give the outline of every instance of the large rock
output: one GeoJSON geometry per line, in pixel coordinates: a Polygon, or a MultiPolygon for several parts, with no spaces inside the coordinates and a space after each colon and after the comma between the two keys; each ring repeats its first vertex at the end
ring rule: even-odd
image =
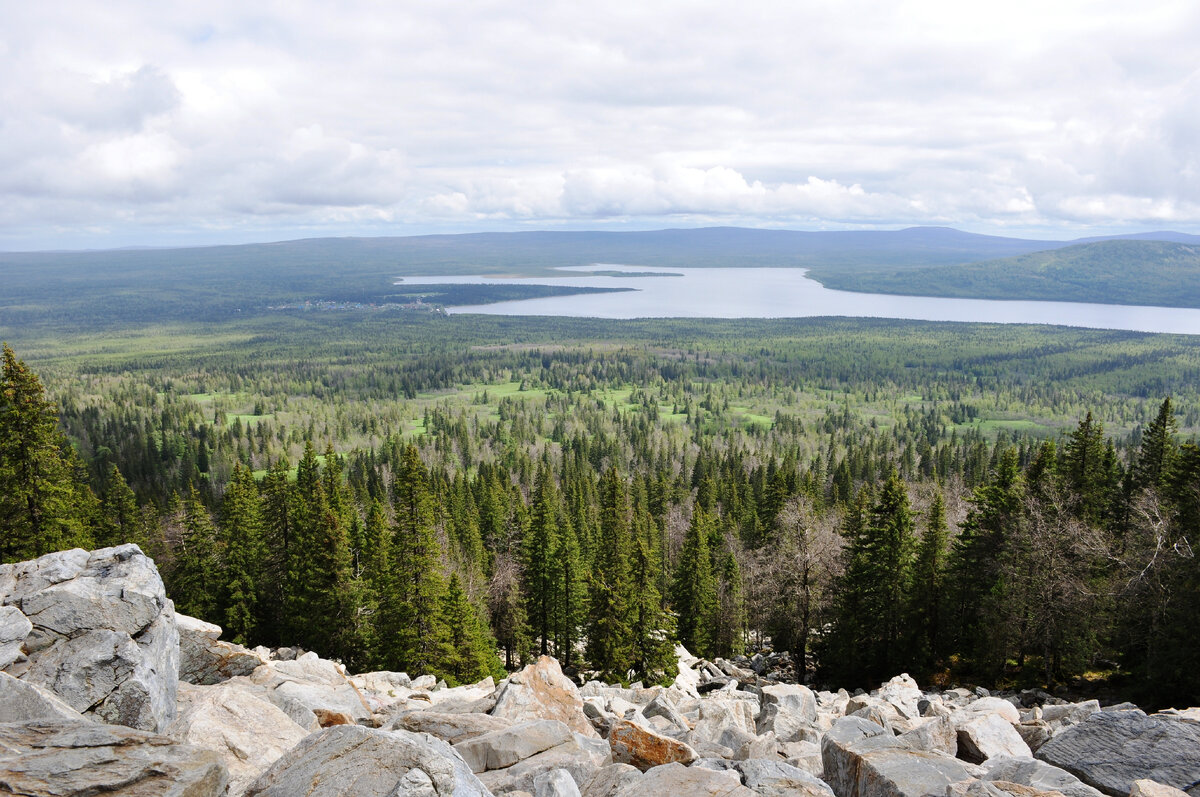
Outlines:
{"type": "Polygon", "coordinates": [[[0,669],[6,668],[24,655],[22,649],[24,642],[32,630],[32,624],[16,606],[0,606],[0,669]]]}
{"type": "Polygon", "coordinates": [[[475,773],[510,767],[520,761],[565,743],[572,739],[572,731],[563,723],[556,720],[533,720],[471,738],[457,743],[454,748],[475,773]]]}
{"type": "Polygon", "coordinates": [[[129,797],[215,797],[226,794],[227,774],[216,753],[178,743],[166,737],[131,729],[84,721],[47,721],[0,724],[0,792],[31,797],[63,797],[70,795],[120,794],[129,797]]]}
{"type": "Polygon", "coordinates": [[[213,685],[237,676],[250,676],[258,667],[267,663],[267,659],[262,655],[236,644],[220,641],[221,627],[186,615],[177,614],[176,619],[180,640],[179,680],[196,685],[213,685]]]}
{"type": "Polygon", "coordinates": [[[372,713],[370,707],[358,689],[349,681],[340,665],[320,658],[314,653],[308,652],[291,661],[272,661],[254,671],[250,677],[251,681],[266,688],[272,701],[286,710],[283,701],[301,705],[309,711],[330,714],[344,714],[356,722],[369,719],[372,713]]]}
{"type": "Polygon", "coordinates": [[[783,684],[775,684],[762,687],[762,707],[756,723],[756,731],[760,734],[771,732],[782,742],[800,741],[810,734],[818,717],[815,695],[808,688],[801,685],[783,684]]]}
{"type": "Polygon", "coordinates": [[[51,692],[36,685],[13,677],[0,671],[0,723],[17,723],[38,720],[86,721],[82,715],[51,692]]]}
{"type": "Polygon", "coordinates": [[[478,777],[496,795],[517,791],[534,792],[537,776],[555,769],[565,769],[581,787],[603,767],[612,763],[610,748],[604,740],[574,733],[569,741],[523,760],[507,768],[487,771],[478,777]]]}
{"type": "Polygon", "coordinates": [[[755,793],[741,784],[737,773],[733,771],[718,771],[697,767],[686,767],[677,762],[650,769],[639,779],[627,785],[619,794],[623,797],[663,797],[667,795],[687,795],[691,797],[754,797],[755,793]]]}
{"type": "Polygon", "coordinates": [[[916,682],[907,673],[893,678],[881,686],[878,694],[879,698],[891,704],[905,719],[913,719],[921,715],[919,704],[924,697],[920,691],[916,682]]]}
{"type": "Polygon", "coordinates": [[[630,764],[644,771],[656,766],[674,762],[688,765],[696,759],[696,752],[684,743],[660,734],[628,720],[620,719],[612,724],[608,738],[614,762],[630,764]]]}
{"type": "Polygon", "coordinates": [[[245,791],[246,797],[340,797],[345,794],[360,797],[389,797],[396,795],[419,797],[490,797],[489,792],[448,744],[431,736],[400,731],[385,731],[356,726],[336,726],[310,735],[278,760],[245,791]]]}
{"type": "Polygon", "coordinates": [[[518,722],[537,719],[559,720],[564,723],[574,732],[593,737],[598,735],[584,713],[578,687],[563,675],[557,660],[548,656],[541,656],[537,662],[512,675],[499,689],[491,714],[518,722]]]}
{"type": "Polygon", "coordinates": [[[743,784],[761,797],[834,797],[834,793],[828,785],[810,773],[781,761],[768,759],[751,759],[732,763],[734,768],[742,775],[743,784]]]}
{"type": "Polygon", "coordinates": [[[1014,757],[1032,757],[1032,752],[1012,724],[996,713],[979,713],[962,711],[958,713],[962,718],[955,717],[958,743],[958,755],[965,760],[977,763],[997,756],[1014,757]]]}
{"type": "Polygon", "coordinates": [[[989,781],[1002,781],[1020,784],[1044,791],[1058,792],[1068,797],[1101,797],[1100,792],[1084,783],[1067,771],[1037,759],[996,757],[985,761],[982,765],[985,771],[983,778],[989,781]]]}
{"type": "Polygon", "coordinates": [[[431,710],[425,711],[411,711],[401,715],[392,722],[388,729],[397,729],[420,733],[427,733],[445,741],[452,745],[456,743],[510,727],[514,724],[511,720],[486,714],[462,713],[447,713],[431,710]]]}
{"type": "Polygon", "coordinates": [[[252,686],[229,682],[218,685],[198,686],[181,684],[181,711],[166,733],[170,738],[218,753],[230,774],[230,792],[239,795],[257,777],[286,752],[304,739],[309,733],[266,699],[265,693],[257,694],[252,686]]]}
{"type": "Polygon", "coordinates": [[[567,770],[559,768],[541,773],[534,778],[534,785],[533,797],[582,797],[579,788],[570,774],[567,770]]]}
{"type": "Polygon", "coordinates": [[[825,779],[838,797],[920,797],[931,794],[945,794],[949,785],[974,778],[975,771],[961,761],[941,752],[909,749],[904,743],[876,724],[859,717],[846,717],[837,721],[823,739],[822,746],[825,779]]]}
{"type": "Polygon", "coordinates": [[[156,567],[134,544],[88,552],[77,549],[50,554],[32,561],[0,566],[0,604],[17,607],[33,627],[23,644],[29,661],[10,664],[9,673],[52,690],[70,706],[107,722],[160,732],[174,719],[179,653],[179,641],[172,604],[167,598],[156,567]]]}
{"type": "Polygon", "coordinates": [[[619,797],[629,791],[643,776],[642,772],[631,765],[614,763],[603,767],[591,776],[581,787],[581,797],[619,797]]]}
{"type": "Polygon", "coordinates": [[[923,750],[940,751],[953,756],[958,754],[959,747],[958,734],[951,719],[943,716],[929,717],[911,730],[900,735],[899,739],[909,748],[923,750]]]}
{"type": "Polygon", "coordinates": [[[1085,721],[1065,729],[1039,748],[1036,757],[1072,773],[1088,784],[1115,797],[1126,797],[1137,779],[1148,779],[1186,791],[1193,795],[1200,795],[1200,726],[1186,722],[1157,716],[1149,717],[1139,710],[1092,713],[1085,721]]]}

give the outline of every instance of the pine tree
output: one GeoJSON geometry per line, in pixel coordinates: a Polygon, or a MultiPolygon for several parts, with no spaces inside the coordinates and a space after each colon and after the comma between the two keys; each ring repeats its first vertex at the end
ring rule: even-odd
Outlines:
{"type": "Polygon", "coordinates": [[[218,547],[216,527],[194,486],[184,504],[183,526],[170,581],[170,593],[179,612],[217,624],[224,619],[218,611],[218,596],[220,592],[220,565],[222,557],[218,547]]]}
{"type": "Polygon", "coordinates": [[[296,644],[291,636],[292,598],[295,592],[289,572],[292,563],[294,542],[292,486],[289,481],[290,463],[282,456],[269,469],[263,481],[261,492],[265,557],[261,566],[260,585],[259,637],[275,645],[296,644]]]}
{"type": "Polygon", "coordinates": [[[630,612],[629,550],[630,546],[629,505],[623,481],[615,467],[610,467],[602,476],[600,488],[600,514],[599,533],[591,574],[587,652],[592,665],[606,674],[622,677],[632,664],[630,612]]]}
{"type": "Polygon", "coordinates": [[[555,586],[553,554],[559,544],[558,516],[559,510],[557,492],[547,468],[539,468],[534,488],[530,528],[525,540],[524,563],[525,592],[527,599],[527,613],[534,637],[538,641],[541,655],[549,654],[549,646],[553,632],[555,586]]]}
{"type": "Polygon", "coordinates": [[[710,514],[696,505],[677,563],[671,592],[672,606],[678,617],[678,639],[689,651],[702,657],[712,656],[711,631],[717,608],[717,588],[712,568],[712,559],[709,549],[709,539],[714,522],[710,514]]]}
{"type": "Polygon", "coordinates": [[[100,497],[101,511],[101,519],[95,534],[95,542],[98,547],[106,547],[130,543],[137,544],[145,548],[148,542],[136,498],[117,466],[113,463],[108,474],[108,482],[100,497]]]}
{"type": "Polygon", "coordinates": [[[580,635],[580,628],[586,620],[587,594],[587,584],[585,578],[585,570],[579,543],[572,523],[566,518],[553,555],[554,616],[553,621],[555,645],[555,653],[565,667],[571,667],[575,658],[575,647],[580,635]]]}
{"type": "Polygon", "coordinates": [[[499,660],[495,652],[496,645],[486,624],[463,590],[457,574],[452,574],[444,599],[443,613],[448,630],[448,656],[440,668],[451,685],[473,683],[502,671],[499,660]]]}
{"type": "Polygon", "coordinates": [[[46,398],[39,378],[18,359],[6,343],[3,347],[3,368],[0,374],[0,563],[27,559],[77,544],[90,548],[87,530],[80,517],[78,499],[87,486],[77,483],[64,451],[67,446],[57,428],[57,408],[46,398]]]}
{"type": "Polygon", "coordinates": [[[415,673],[435,673],[446,656],[447,632],[442,613],[445,590],[442,555],[435,528],[436,517],[428,483],[428,474],[415,446],[410,444],[405,451],[393,487],[395,514],[392,544],[393,593],[384,599],[386,610],[383,627],[383,643],[389,652],[389,667],[415,673]]]}
{"type": "Polygon", "coordinates": [[[1163,400],[1155,419],[1142,435],[1142,440],[1134,471],[1134,486],[1140,489],[1155,489],[1162,485],[1170,471],[1177,451],[1177,447],[1174,436],[1177,428],[1177,424],[1170,396],[1163,400]]]}
{"type": "Polygon", "coordinates": [[[259,609],[258,595],[261,569],[265,554],[260,496],[251,471],[239,463],[235,467],[233,474],[222,501],[221,520],[221,536],[224,542],[224,612],[223,623],[226,632],[236,644],[248,645],[256,637],[259,609]]]}
{"type": "Polygon", "coordinates": [[[940,632],[945,588],[946,564],[949,551],[949,534],[945,516],[944,502],[941,493],[936,493],[928,511],[925,526],[917,552],[914,570],[911,605],[912,629],[916,639],[915,649],[928,666],[943,656],[940,632]]]}

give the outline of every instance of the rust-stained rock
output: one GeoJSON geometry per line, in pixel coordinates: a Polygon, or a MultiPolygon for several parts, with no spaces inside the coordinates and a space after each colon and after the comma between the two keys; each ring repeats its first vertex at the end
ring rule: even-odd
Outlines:
{"type": "Polygon", "coordinates": [[[318,707],[312,710],[321,728],[326,728],[341,725],[352,725],[356,724],[355,719],[346,713],[318,707]]]}
{"type": "Polygon", "coordinates": [[[659,765],[676,762],[687,765],[693,762],[697,757],[696,751],[684,743],[650,730],[625,719],[619,719],[613,723],[608,738],[614,762],[630,764],[643,771],[659,765]]]}
{"type": "Polygon", "coordinates": [[[550,656],[541,656],[537,662],[512,675],[501,687],[497,695],[497,702],[490,714],[518,722],[541,719],[560,720],[573,731],[595,739],[599,736],[584,713],[582,699],[575,684],[564,676],[557,661],[550,656]]]}
{"type": "Polygon", "coordinates": [[[189,616],[176,614],[176,619],[179,632],[180,661],[179,668],[179,680],[196,685],[213,685],[237,676],[247,676],[267,661],[262,655],[236,644],[220,641],[221,627],[189,616]]]}

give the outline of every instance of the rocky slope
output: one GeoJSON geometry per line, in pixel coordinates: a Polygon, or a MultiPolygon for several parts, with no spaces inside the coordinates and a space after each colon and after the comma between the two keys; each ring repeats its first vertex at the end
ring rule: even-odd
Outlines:
{"type": "Polygon", "coordinates": [[[448,688],[431,677],[385,672],[348,675],[339,664],[293,650],[249,650],[219,640],[220,628],[175,613],[152,562],[133,545],[90,552],[68,551],[0,568],[0,794],[43,795],[353,795],[511,795],[607,797],[622,795],[802,795],[806,797],[1033,797],[1200,796],[1200,708],[1147,714],[1130,705],[1069,704],[1037,692],[1001,697],[961,689],[928,692],[902,674],[869,694],[819,692],[769,678],[771,660],[701,662],[680,648],[680,673],[672,687],[575,685],[548,656],[503,681],[448,688]]]}

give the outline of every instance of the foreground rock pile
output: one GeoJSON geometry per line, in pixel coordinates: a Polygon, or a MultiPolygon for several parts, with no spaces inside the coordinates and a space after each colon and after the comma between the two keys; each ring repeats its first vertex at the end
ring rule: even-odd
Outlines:
{"type": "Polygon", "coordinates": [[[680,648],[680,672],[672,687],[613,686],[593,681],[577,687],[548,656],[501,682],[448,688],[431,677],[385,672],[348,675],[339,664],[293,650],[249,650],[219,640],[220,628],[175,613],[152,562],[133,545],[90,552],[70,551],[0,568],[0,794],[45,795],[344,795],[509,795],[605,797],[624,795],[801,795],[805,797],[1101,797],[1178,797],[1185,792],[1200,797],[1200,708],[1148,715],[1129,704],[1103,708],[1095,701],[1071,704],[1034,692],[1002,698],[977,690],[922,691],[908,676],[898,676],[871,693],[819,692],[773,679],[790,663],[766,656],[734,662],[697,660],[680,648]]]}

